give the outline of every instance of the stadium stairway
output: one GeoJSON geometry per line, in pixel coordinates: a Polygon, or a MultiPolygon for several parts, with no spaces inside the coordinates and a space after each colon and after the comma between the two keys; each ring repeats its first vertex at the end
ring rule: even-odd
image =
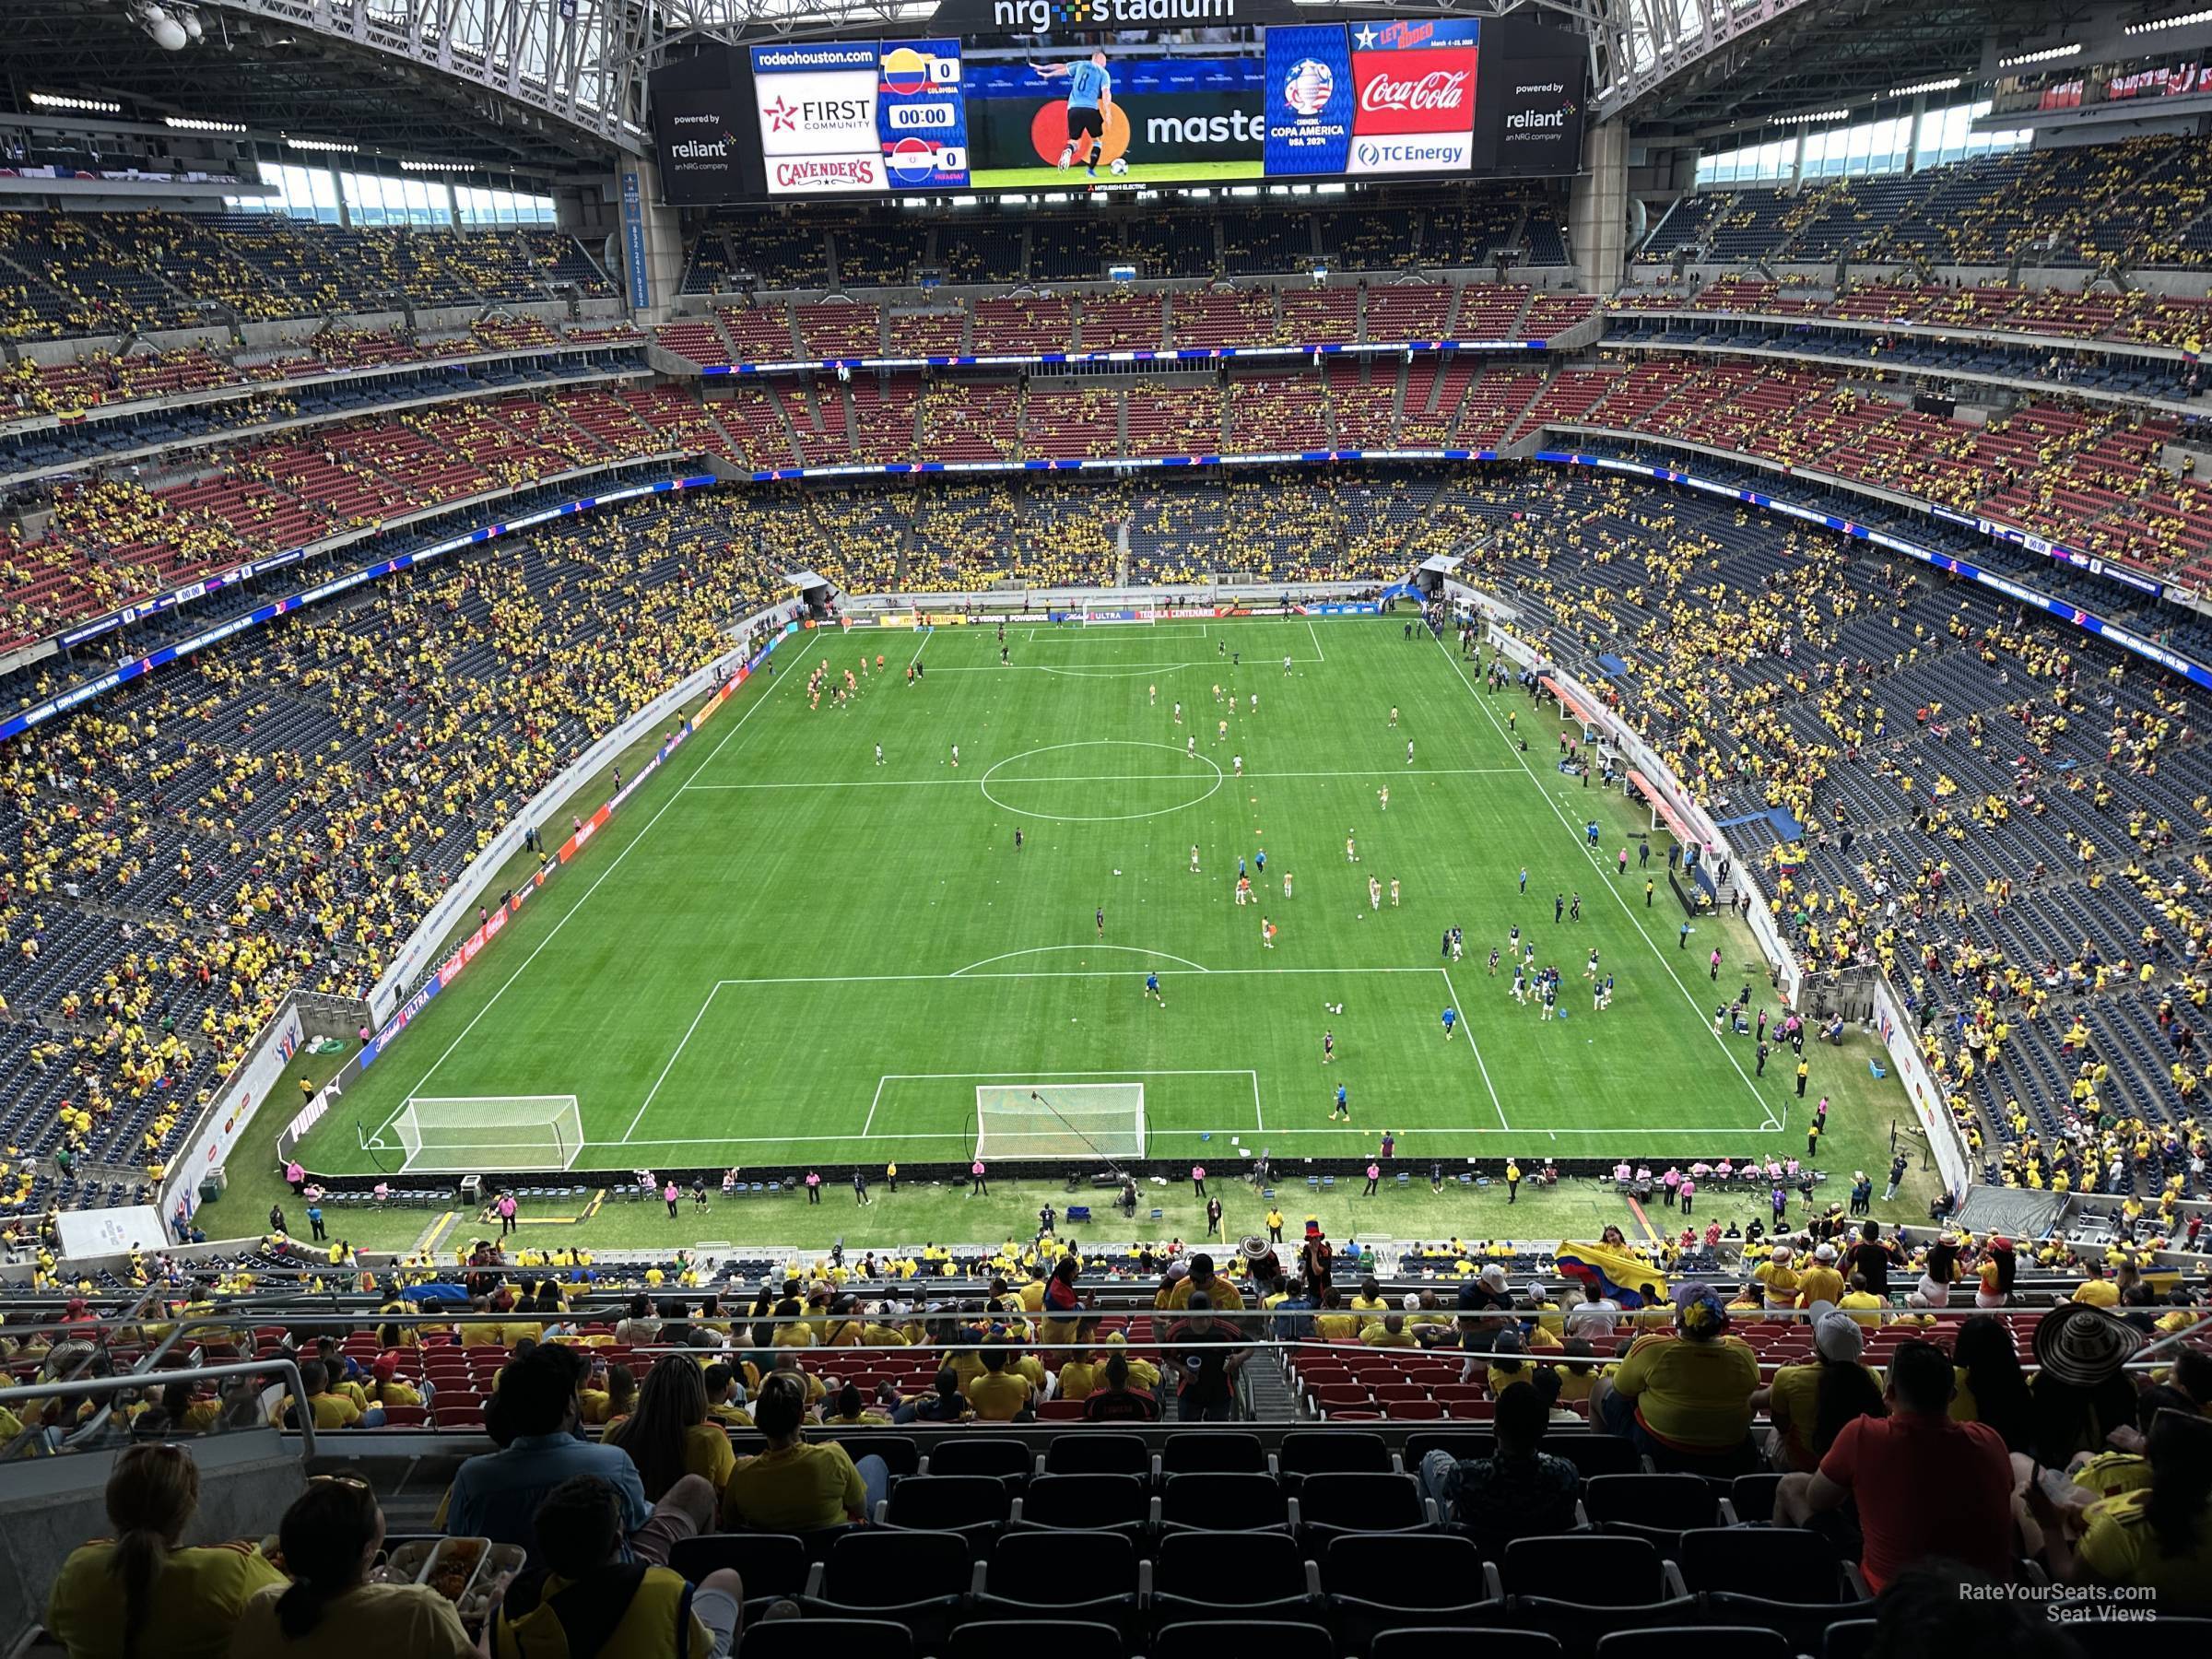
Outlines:
{"type": "Polygon", "coordinates": [[[1278,1364],[1262,1363],[1246,1367],[1246,1400],[1253,1420],[1264,1422],[1294,1422],[1300,1420],[1303,1414],[1284,1371],[1278,1364]]]}

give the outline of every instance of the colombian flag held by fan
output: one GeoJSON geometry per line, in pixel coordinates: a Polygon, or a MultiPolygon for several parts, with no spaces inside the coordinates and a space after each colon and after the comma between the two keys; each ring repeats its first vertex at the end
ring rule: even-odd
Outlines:
{"type": "Polygon", "coordinates": [[[1666,1300],[1670,1292],[1662,1269],[1626,1250],[1615,1246],[1562,1241],[1557,1247],[1556,1257],[1559,1277],[1596,1288],[1600,1294],[1614,1300],[1630,1311],[1666,1300]]]}

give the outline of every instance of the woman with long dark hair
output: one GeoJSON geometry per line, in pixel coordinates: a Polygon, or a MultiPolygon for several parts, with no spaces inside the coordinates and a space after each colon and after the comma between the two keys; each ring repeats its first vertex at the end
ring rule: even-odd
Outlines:
{"type": "Polygon", "coordinates": [[[464,1630],[452,1601],[429,1584],[371,1583],[370,1575],[382,1546],[385,1522],[371,1488],[352,1477],[315,1478],[286,1512],[277,1533],[286,1568],[294,1577],[288,1589],[264,1592],[248,1604],[231,1640],[227,1659],[384,1659],[394,1654],[415,1659],[464,1659],[479,1652],[464,1630]]]}
{"type": "Polygon", "coordinates": [[[179,1547],[196,1510],[200,1482],[195,1464],[183,1447],[141,1443],[119,1453],[103,1494],[113,1539],[85,1544],[68,1557],[51,1589],[45,1624],[74,1659],[221,1659],[240,1613],[255,1593],[286,1583],[283,1572],[246,1541],[203,1547],[179,1547]]]}
{"type": "MultiPolygon", "coordinates": [[[[1073,1253],[1058,1258],[1043,1288],[1041,1340],[1050,1351],[1075,1341],[1084,1300],[1075,1287],[1080,1264],[1073,1253]]],[[[1073,1356],[1055,1351],[1047,1353],[1047,1366],[1057,1367],[1073,1356]]]]}
{"type": "Polygon", "coordinates": [[[1944,1233],[1929,1248],[1924,1260],[1923,1274],[1916,1291],[1922,1305],[1937,1309],[1947,1306],[1951,1286],[1959,1276],[1959,1243],[1951,1234],[1944,1233]]]}
{"type": "Polygon", "coordinates": [[[1992,1235],[1976,1266],[1977,1278],[1976,1306],[1985,1310],[2004,1307],[2010,1302],[2017,1276],[2017,1258],[2011,1241],[2000,1235],[1992,1235]]]}
{"type": "Polygon", "coordinates": [[[1860,1417],[1888,1417],[1882,1385],[1862,1361],[1864,1329],[1847,1314],[1830,1307],[1811,1322],[1816,1348],[1813,1360],[1780,1367],[1769,1383],[1751,1396],[1752,1410],[1767,1409],[1776,1431],[1771,1454],[1778,1468],[1807,1473],[1816,1469],[1846,1424],[1860,1417]]]}
{"type": "Polygon", "coordinates": [[[2034,1444],[2034,1413],[2030,1390],[2008,1326],[1995,1315],[1982,1313],[1962,1322],[1952,1347],[1957,1376],[1950,1414],[1954,1420],[1984,1422],[2004,1438],[2009,1452],[2030,1454],[2034,1444]]]}
{"type": "Polygon", "coordinates": [[[610,1427],[603,1439],[627,1452],[638,1467],[647,1502],[657,1502],[685,1474],[699,1474],[720,1493],[735,1461],[725,1430],[708,1420],[708,1402],[702,1373],[695,1359],[686,1354],[668,1354],[655,1362],[641,1386],[635,1409],[627,1418],[610,1427]]]}

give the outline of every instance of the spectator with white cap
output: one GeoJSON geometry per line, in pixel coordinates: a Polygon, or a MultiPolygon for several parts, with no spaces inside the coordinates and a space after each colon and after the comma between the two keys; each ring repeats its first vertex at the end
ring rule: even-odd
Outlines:
{"type": "Polygon", "coordinates": [[[1753,1411],[1766,1411],[1774,1425],[1768,1455],[1778,1469],[1813,1472],[1844,1425],[1859,1416],[1887,1416],[1880,1373],[1861,1362],[1865,1340],[1863,1326],[1834,1305],[1823,1300],[1811,1305],[1808,1316],[1816,1348],[1815,1359],[1780,1367],[1770,1382],[1750,1396],[1753,1411]]]}
{"type": "Polygon", "coordinates": [[[1788,1242],[1778,1242],[1772,1248],[1768,1261],[1754,1268],[1751,1277],[1761,1286],[1765,1309],[1783,1310],[1796,1307],[1799,1287],[1798,1274],[1794,1265],[1794,1251],[1788,1242]]]}

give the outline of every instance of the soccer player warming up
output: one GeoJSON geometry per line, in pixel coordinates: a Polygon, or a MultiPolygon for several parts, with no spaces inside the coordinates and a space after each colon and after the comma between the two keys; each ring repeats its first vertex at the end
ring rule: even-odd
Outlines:
{"type": "Polygon", "coordinates": [[[1164,1009],[1165,1006],[1164,996],[1156,972],[1148,972],[1146,979],[1145,994],[1149,998],[1155,1001],[1164,1009]]]}

